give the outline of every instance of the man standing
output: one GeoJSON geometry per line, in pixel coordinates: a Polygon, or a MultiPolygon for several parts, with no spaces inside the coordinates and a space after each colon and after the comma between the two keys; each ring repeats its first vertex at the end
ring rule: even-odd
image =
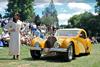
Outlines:
{"type": "Polygon", "coordinates": [[[20,20],[20,14],[15,14],[13,19],[14,20],[10,22],[4,27],[7,28],[10,34],[10,40],[9,45],[10,55],[13,55],[13,59],[18,59],[19,61],[20,57],[20,43],[21,45],[20,38],[20,31],[22,22],[20,20]]]}

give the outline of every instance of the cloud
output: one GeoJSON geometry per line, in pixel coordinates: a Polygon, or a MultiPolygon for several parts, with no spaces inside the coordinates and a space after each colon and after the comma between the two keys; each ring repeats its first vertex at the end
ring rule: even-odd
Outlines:
{"type": "Polygon", "coordinates": [[[78,11],[73,13],[72,12],[72,17],[74,15],[78,15],[84,13],[86,11],[78,11]]]}
{"type": "Polygon", "coordinates": [[[36,8],[46,8],[44,7],[48,4],[46,3],[42,4],[37,4],[33,7],[36,8]]]}
{"type": "Polygon", "coordinates": [[[98,15],[98,13],[92,12],[93,15],[98,15]]]}
{"type": "Polygon", "coordinates": [[[7,6],[8,2],[0,2],[0,7],[3,8],[7,8],[7,6]]]}
{"type": "Polygon", "coordinates": [[[0,1],[0,12],[2,15],[3,17],[5,14],[5,10],[7,7],[8,2],[5,0],[4,1],[0,1]]]}
{"type": "Polygon", "coordinates": [[[59,25],[63,24],[61,25],[67,25],[68,24],[68,20],[72,15],[71,14],[61,13],[62,14],[58,14],[58,16],[57,16],[59,20],[59,25]]]}
{"type": "MultiPolygon", "coordinates": [[[[57,16],[59,20],[59,25],[68,25],[68,21],[72,16],[77,15],[78,15],[85,12],[86,11],[77,11],[79,12],[69,13],[61,13],[57,15],[59,16],[57,16]]],[[[92,14],[97,15],[97,14],[93,12],[92,14]]]]}
{"type": "Polygon", "coordinates": [[[70,14],[60,13],[62,14],[58,14],[58,18],[61,20],[65,20],[70,18],[68,17],[71,17],[71,14],[70,14]]]}
{"type": "MultiPolygon", "coordinates": [[[[74,3],[72,2],[77,3],[95,3],[95,0],[53,0],[55,3],[74,3]]],[[[47,3],[51,1],[51,0],[35,0],[35,3],[47,3]]]]}
{"type": "Polygon", "coordinates": [[[67,13],[69,11],[66,9],[62,8],[62,12],[61,10],[62,13],[67,13]]]}
{"type": "Polygon", "coordinates": [[[0,2],[0,12],[6,11],[5,10],[7,7],[8,2],[0,2]]]}
{"type": "Polygon", "coordinates": [[[50,1],[48,0],[36,0],[33,2],[38,3],[48,3],[50,1]]]}
{"type": "Polygon", "coordinates": [[[89,4],[85,3],[68,3],[68,7],[71,9],[78,10],[83,10],[87,11],[92,9],[92,8],[89,4]]]}
{"type": "MultiPolygon", "coordinates": [[[[50,4],[48,3],[36,3],[34,7],[35,8],[44,8],[50,4]]],[[[64,4],[62,3],[54,3],[57,7],[59,5],[60,6],[64,4]]]]}
{"type": "MultiPolygon", "coordinates": [[[[75,0],[53,0],[55,4],[56,3],[63,3],[74,2],[78,2],[75,0]]],[[[48,3],[52,0],[35,0],[35,3],[48,3]]]]}
{"type": "Polygon", "coordinates": [[[62,3],[54,3],[55,5],[59,5],[60,6],[64,4],[62,3]]]}
{"type": "Polygon", "coordinates": [[[0,0],[0,2],[7,2],[7,0],[0,0]]]}

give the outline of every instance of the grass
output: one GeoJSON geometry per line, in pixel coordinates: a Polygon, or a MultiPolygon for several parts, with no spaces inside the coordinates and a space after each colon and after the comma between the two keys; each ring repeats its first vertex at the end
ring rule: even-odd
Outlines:
{"type": "Polygon", "coordinates": [[[93,49],[90,55],[86,56],[77,57],[76,59],[71,61],[72,62],[64,62],[60,59],[57,59],[61,57],[58,57],[54,58],[56,57],[46,57],[42,58],[39,60],[32,60],[30,54],[29,47],[27,46],[21,46],[21,60],[14,60],[10,59],[13,57],[8,55],[9,49],[7,47],[3,48],[0,49],[0,67],[100,67],[100,44],[96,44],[98,45],[94,45],[93,48],[93,49]]]}

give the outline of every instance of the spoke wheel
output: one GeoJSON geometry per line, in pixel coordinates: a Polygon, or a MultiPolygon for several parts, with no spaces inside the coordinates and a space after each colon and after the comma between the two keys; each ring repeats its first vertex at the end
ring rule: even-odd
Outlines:
{"type": "Polygon", "coordinates": [[[71,43],[70,45],[67,50],[67,51],[64,56],[65,56],[64,59],[66,61],[70,61],[75,58],[74,54],[75,52],[74,51],[74,47],[71,43]]]}
{"type": "Polygon", "coordinates": [[[67,52],[68,56],[67,58],[70,60],[72,60],[73,56],[73,46],[71,46],[73,45],[69,46],[69,48],[67,52]]]}

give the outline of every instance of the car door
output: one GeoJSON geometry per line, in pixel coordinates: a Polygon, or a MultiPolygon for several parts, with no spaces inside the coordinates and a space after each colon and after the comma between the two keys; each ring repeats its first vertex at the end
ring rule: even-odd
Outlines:
{"type": "Polygon", "coordinates": [[[85,53],[86,52],[87,44],[86,46],[87,42],[87,39],[86,41],[87,36],[86,32],[82,31],[81,31],[79,35],[77,43],[78,43],[80,51],[80,53],[85,53]]]}

